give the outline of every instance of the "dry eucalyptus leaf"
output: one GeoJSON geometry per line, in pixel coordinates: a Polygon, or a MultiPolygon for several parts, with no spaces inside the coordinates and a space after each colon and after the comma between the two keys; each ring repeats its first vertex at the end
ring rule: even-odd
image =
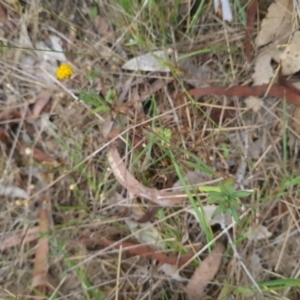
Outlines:
{"type": "Polygon", "coordinates": [[[258,47],[263,46],[269,43],[279,39],[283,37],[292,30],[292,25],[293,19],[292,21],[293,1],[291,0],[276,0],[276,2],[272,3],[269,8],[266,16],[262,22],[261,28],[256,39],[256,46],[258,47]]]}
{"type": "Polygon", "coordinates": [[[166,51],[161,50],[159,51],[149,52],[149,53],[141,55],[137,57],[133,58],[125,63],[122,67],[123,69],[135,71],[153,71],[164,72],[168,72],[171,70],[167,67],[163,65],[164,61],[168,61],[169,60],[169,56],[166,51]]]}
{"type": "Polygon", "coordinates": [[[247,238],[250,240],[254,240],[258,241],[259,240],[266,239],[272,236],[272,234],[265,226],[261,225],[252,225],[248,228],[247,233],[247,238]]]}
{"type": "Polygon", "coordinates": [[[36,101],[33,107],[32,112],[33,117],[37,118],[38,117],[39,117],[44,108],[49,102],[52,96],[52,94],[50,91],[44,90],[44,91],[40,93],[37,97],[36,101]]]}
{"type": "Polygon", "coordinates": [[[189,300],[198,300],[202,299],[205,294],[205,288],[215,276],[219,268],[221,263],[222,255],[225,249],[224,245],[220,243],[217,243],[213,251],[201,262],[200,266],[196,269],[189,282],[186,288],[186,292],[189,300]]]}
{"type": "Polygon", "coordinates": [[[29,198],[29,194],[24,190],[18,187],[14,186],[7,186],[0,184],[0,196],[3,196],[15,198],[20,198],[25,199],[29,198]]]}
{"type": "MultiPolygon", "coordinates": [[[[230,215],[228,214],[224,214],[226,215],[219,214],[213,218],[212,217],[213,214],[217,207],[216,205],[206,205],[204,206],[203,207],[203,211],[210,225],[220,224],[222,227],[226,227],[232,224],[232,219],[230,215]]],[[[197,219],[198,219],[197,215],[194,209],[192,208],[187,208],[186,211],[191,214],[197,219]]],[[[201,208],[200,207],[199,210],[201,216],[202,212],[201,208]]]]}
{"type": "Polygon", "coordinates": [[[154,188],[150,188],[143,185],[135,179],[133,175],[128,172],[125,165],[120,156],[117,149],[115,147],[111,147],[108,152],[107,156],[110,167],[117,181],[133,195],[139,196],[152,201],[161,206],[170,206],[183,202],[181,201],[188,197],[185,195],[179,194],[172,192],[164,191],[160,191],[154,188]]]}
{"type": "Polygon", "coordinates": [[[262,107],[263,103],[262,99],[259,98],[254,96],[250,96],[248,97],[244,100],[247,107],[247,108],[251,109],[255,112],[257,113],[260,109],[262,107]]]}
{"type": "Polygon", "coordinates": [[[293,36],[290,42],[284,51],[281,56],[281,71],[283,75],[291,75],[299,71],[300,69],[300,33],[298,30],[293,36]]]}
{"type": "Polygon", "coordinates": [[[40,210],[39,222],[40,238],[37,244],[36,249],[35,255],[34,266],[32,281],[32,286],[36,288],[40,288],[47,285],[48,279],[48,271],[49,263],[48,265],[49,244],[49,240],[48,236],[49,226],[48,213],[46,208],[42,208],[41,212],[40,210]]]}
{"type": "Polygon", "coordinates": [[[4,233],[1,234],[0,252],[1,251],[3,251],[12,247],[17,246],[21,244],[25,244],[33,241],[39,238],[40,236],[39,228],[38,227],[34,227],[29,229],[25,232],[10,232],[8,237],[4,239],[4,233]]]}
{"type": "Polygon", "coordinates": [[[254,72],[252,76],[253,81],[253,85],[259,85],[268,84],[273,76],[274,76],[274,70],[271,64],[271,60],[274,59],[274,60],[279,62],[281,53],[282,52],[275,48],[265,51],[261,52],[256,58],[254,70],[254,72]]]}

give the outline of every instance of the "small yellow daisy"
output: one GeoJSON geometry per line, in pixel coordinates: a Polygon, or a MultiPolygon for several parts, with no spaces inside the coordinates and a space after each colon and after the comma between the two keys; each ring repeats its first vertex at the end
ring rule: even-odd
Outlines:
{"type": "Polygon", "coordinates": [[[57,69],[56,74],[57,78],[61,80],[70,78],[70,77],[73,73],[73,68],[68,64],[64,63],[60,65],[57,69]]]}

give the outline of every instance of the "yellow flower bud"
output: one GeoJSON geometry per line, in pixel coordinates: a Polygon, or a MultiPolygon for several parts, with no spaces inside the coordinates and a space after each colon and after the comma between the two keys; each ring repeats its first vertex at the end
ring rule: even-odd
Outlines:
{"type": "Polygon", "coordinates": [[[57,69],[56,74],[57,78],[61,80],[70,78],[70,77],[73,73],[73,68],[68,64],[64,63],[60,65],[57,69]]]}

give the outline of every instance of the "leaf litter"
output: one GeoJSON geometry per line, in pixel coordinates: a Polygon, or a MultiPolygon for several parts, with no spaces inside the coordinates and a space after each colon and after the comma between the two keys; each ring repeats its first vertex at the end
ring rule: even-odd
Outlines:
{"type": "MultiPolygon", "coordinates": [[[[211,177],[201,174],[194,180],[191,176],[187,183],[194,191],[199,184],[217,183],[219,179],[229,176],[236,178],[242,152],[257,165],[254,169],[246,159],[246,171],[239,182],[248,188],[259,190],[265,183],[271,194],[275,185],[267,185],[266,172],[279,177],[281,166],[274,158],[282,151],[278,142],[282,136],[279,105],[273,111],[275,116],[270,126],[261,125],[262,129],[255,138],[261,149],[254,156],[251,146],[238,142],[239,152],[231,146],[232,137],[240,131],[241,137],[252,133],[252,128],[261,124],[252,120],[264,117],[263,112],[271,107],[268,101],[270,97],[284,99],[295,105],[300,105],[299,90],[281,75],[294,75],[297,71],[297,34],[292,35],[292,16],[294,12],[292,2],[281,0],[271,4],[259,30],[255,44],[258,55],[254,59],[253,86],[247,86],[252,75],[238,62],[232,71],[237,75],[229,78],[227,59],[218,50],[198,55],[192,52],[193,45],[177,45],[193,58],[164,65],[151,54],[164,52],[160,46],[135,52],[143,55],[135,55],[122,43],[135,28],[134,19],[130,20],[131,26],[112,26],[113,21],[106,16],[94,15],[109,9],[104,2],[93,12],[84,6],[80,14],[74,13],[74,20],[91,17],[93,35],[86,30],[85,45],[91,40],[99,50],[95,56],[92,45],[88,50],[76,36],[82,34],[80,26],[76,26],[76,35],[72,30],[57,28],[46,34],[45,39],[36,38],[35,31],[36,25],[24,19],[16,45],[45,51],[23,50],[10,53],[18,63],[18,69],[26,80],[11,74],[3,76],[10,105],[1,111],[2,130],[1,145],[11,164],[11,169],[17,164],[19,176],[9,175],[14,178],[6,187],[18,189],[20,198],[29,199],[29,208],[14,207],[7,192],[3,194],[7,202],[4,212],[12,212],[5,220],[5,228],[13,228],[10,238],[5,234],[0,245],[4,255],[14,256],[13,247],[30,249],[34,241],[39,238],[34,269],[33,286],[47,285],[51,280],[48,276],[53,270],[68,270],[76,284],[73,292],[82,300],[86,296],[79,287],[81,281],[89,285],[89,290],[112,296],[116,286],[132,297],[137,296],[130,279],[141,263],[157,261],[160,265],[158,269],[165,273],[165,277],[148,276],[150,283],[146,281],[139,287],[141,292],[160,300],[163,286],[165,295],[171,295],[175,300],[183,296],[183,285],[187,281],[186,294],[191,299],[218,298],[219,288],[212,291],[206,287],[215,280],[223,284],[226,273],[230,291],[238,293],[234,287],[238,285],[246,289],[254,283],[240,269],[241,260],[245,259],[254,281],[258,278],[271,278],[265,270],[273,264],[265,256],[275,244],[277,256],[280,250],[283,257],[276,269],[279,276],[290,278],[289,268],[281,262],[294,260],[288,251],[281,251],[287,246],[297,253],[297,246],[281,240],[279,233],[284,235],[286,211],[275,216],[281,222],[278,228],[273,216],[264,211],[264,223],[248,227],[249,243],[237,242],[236,251],[241,253],[239,262],[229,266],[221,261],[226,246],[216,241],[216,248],[205,257],[198,268],[194,267],[194,259],[198,259],[201,247],[207,243],[203,229],[198,223],[186,224],[188,214],[195,215],[195,211],[187,207],[189,199],[174,176],[166,179],[172,171],[168,165],[156,170],[154,178],[141,178],[139,168],[146,174],[146,167],[162,154],[156,146],[144,157],[142,151],[148,146],[147,131],[162,125],[176,132],[171,138],[172,148],[163,148],[163,154],[179,149],[188,149],[217,172],[211,177]],[[69,269],[66,260],[57,255],[61,250],[45,236],[41,237],[32,222],[42,218],[47,224],[45,211],[38,214],[34,205],[39,202],[34,194],[45,181],[51,196],[56,237],[63,240],[63,250],[76,266],[69,269]],[[118,87],[116,95],[124,88],[120,103],[113,99],[102,119],[109,120],[104,140],[100,133],[103,128],[86,109],[76,103],[78,86],[84,89],[96,89],[100,99],[106,101],[102,96],[118,87]],[[81,68],[72,80],[59,84],[55,79],[55,70],[59,63],[70,59],[81,68]],[[170,249],[165,245],[160,226],[175,221],[168,215],[174,215],[180,248],[170,249]],[[223,131],[235,131],[223,136],[194,107],[205,107],[223,131]],[[20,213],[31,221],[27,235],[16,232],[20,213]],[[136,204],[148,208],[149,214],[133,218],[131,205],[136,204]],[[139,130],[140,147],[127,152],[131,136],[139,130]],[[120,267],[126,281],[115,286],[114,270],[120,267]],[[132,151],[136,151],[143,163],[137,168],[131,162],[132,151]],[[174,112],[178,112],[177,99],[185,112],[174,122],[174,112]],[[29,196],[26,191],[33,181],[37,185],[29,196]],[[179,85],[172,77],[172,72],[187,85],[179,85]],[[119,267],[115,263],[116,253],[122,250],[119,267]],[[109,194],[116,187],[121,198],[113,200],[115,194],[109,194]],[[159,116],[146,106],[155,103],[159,116]],[[85,268],[90,261],[96,270],[93,275],[89,274],[91,267],[85,268]],[[128,28],[120,38],[116,28],[128,28]],[[227,106],[222,103],[230,97],[237,97],[227,106]],[[21,102],[13,92],[14,88],[23,97],[21,102]],[[259,259],[266,261],[266,268],[262,270],[259,259]],[[251,114],[242,107],[243,103],[256,114],[251,114]],[[77,57],[71,51],[88,53],[77,57]],[[249,256],[252,246],[258,255],[249,256]],[[85,244],[84,255],[80,251],[81,243],[85,244]],[[79,268],[86,277],[78,278],[79,268]],[[247,96],[253,97],[244,102],[239,101],[247,96]],[[264,155],[266,146],[273,150],[264,155]],[[248,78],[239,78],[240,74],[247,74],[248,78]],[[278,75],[275,71],[278,66],[282,68],[278,75]],[[18,108],[11,108],[11,103],[18,104],[18,108]],[[96,189],[99,177],[104,178],[96,189]],[[162,213],[167,215],[166,220],[160,218],[162,213]],[[90,208],[86,204],[89,198],[92,204],[90,208]],[[131,265],[132,259],[136,259],[136,265],[131,265]],[[107,289],[96,288],[105,284],[107,289]],[[170,99],[176,104],[170,107],[170,99]],[[233,114],[227,114],[229,106],[233,114]],[[106,169],[106,157],[110,168],[106,169]],[[137,102],[142,109],[136,109],[137,102]],[[15,85],[16,79],[22,83],[15,85]],[[57,97],[59,91],[63,97],[57,97]]],[[[213,43],[224,45],[241,45],[240,36],[246,36],[245,49],[247,61],[251,62],[255,16],[254,8],[259,10],[261,4],[251,1],[247,15],[248,32],[235,32],[235,23],[217,24],[216,19],[230,20],[236,17],[228,1],[221,1],[222,11],[218,10],[216,16],[200,16],[197,21],[224,27],[221,31],[200,30],[194,42],[196,51],[213,43]],[[225,25],[230,32],[226,40],[224,36],[225,25]]],[[[211,212],[217,208],[203,203],[203,210],[215,236],[214,225],[220,224],[223,236],[226,226],[233,227],[232,220],[224,221],[223,216],[212,218],[211,212]]],[[[5,23],[10,22],[17,15],[18,9],[11,10],[5,5],[5,23]]],[[[226,231],[226,236],[246,236],[242,228],[235,225],[234,232],[226,231]]],[[[186,180],[193,170],[183,167],[183,175],[186,180]]],[[[178,164],[192,157],[177,155],[178,164]]],[[[25,251],[21,253],[25,263],[31,259],[25,251]]],[[[15,290],[10,282],[4,287],[11,293],[15,290]]],[[[246,200],[245,207],[254,210],[254,205],[246,200]]],[[[205,201],[204,196],[197,192],[193,196],[205,201]]],[[[59,292],[68,297],[63,285],[59,292]]],[[[257,206],[270,205],[265,203],[259,199],[257,206]]],[[[250,212],[246,219],[254,224],[250,212]]],[[[192,10],[185,18],[193,17],[192,10]]],[[[12,274],[5,274],[8,278],[12,279],[12,274]]],[[[169,60],[169,55],[161,60],[169,60]]],[[[190,24],[187,18],[185,26],[190,24]]],[[[240,206],[237,211],[242,214],[240,206]]]]}

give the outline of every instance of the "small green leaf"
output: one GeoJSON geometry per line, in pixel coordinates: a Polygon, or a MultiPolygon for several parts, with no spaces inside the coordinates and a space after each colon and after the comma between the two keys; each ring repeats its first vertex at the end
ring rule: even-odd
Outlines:
{"type": "Polygon", "coordinates": [[[116,90],[112,89],[110,89],[106,92],[108,93],[105,95],[105,100],[111,104],[112,104],[114,99],[115,99],[116,95],[116,90]]]}
{"type": "Polygon", "coordinates": [[[222,183],[220,184],[220,188],[223,193],[228,194],[232,194],[234,191],[234,183],[232,179],[230,179],[232,178],[228,179],[222,183]]]}
{"type": "Polygon", "coordinates": [[[223,144],[222,142],[221,147],[223,151],[223,154],[224,158],[228,158],[230,153],[229,152],[228,145],[224,143],[223,144]]]}
{"type": "Polygon", "coordinates": [[[215,210],[212,215],[212,219],[213,219],[218,215],[224,213],[223,207],[222,206],[218,206],[215,210]]]}
{"type": "Polygon", "coordinates": [[[215,195],[210,194],[209,196],[208,203],[211,204],[218,202],[220,202],[223,198],[221,194],[217,193],[213,194],[215,195]]]}
{"type": "Polygon", "coordinates": [[[237,224],[240,224],[240,220],[236,210],[235,208],[230,208],[229,211],[230,214],[233,218],[237,224]]]}
{"type": "Polygon", "coordinates": [[[94,107],[92,113],[96,113],[109,111],[110,108],[109,107],[105,101],[101,98],[95,90],[83,91],[84,90],[80,91],[78,98],[82,101],[94,107]]]}
{"type": "Polygon", "coordinates": [[[252,192],[248,191],[237,191],[233,193],[233,197],[237,198],[241,198],[246,197],[252,194],[252,192]]]}
{"type": "Polygon", "coordinates": [[[216,192],[221,193],[221,191],[220,187],[216,186],[200,186],[199,189],[200,191],[207,192],[216,192]]]}
{"type": "Polygon", "coordinates": [[[99,76],[100,74],[101,76],[101,70],[99,69],[94,69],[96,70],[92,70],[89,75],[88,77],[91,81],[92,80],[99,76]]]}
{"type": "Polygon", "coordinates": [[[95,6],[91,8],[89,13],[91,18],[93,19],[97,17],[98,15],[98,10],[97,6],[95,6]]]}
{"type": "Polygon", "coordinates": [[[92,114],[95,114],[109,111],[109,107],[104,105],[102,106],[100,106],[92,110],[91,109],[92,114]]]}

